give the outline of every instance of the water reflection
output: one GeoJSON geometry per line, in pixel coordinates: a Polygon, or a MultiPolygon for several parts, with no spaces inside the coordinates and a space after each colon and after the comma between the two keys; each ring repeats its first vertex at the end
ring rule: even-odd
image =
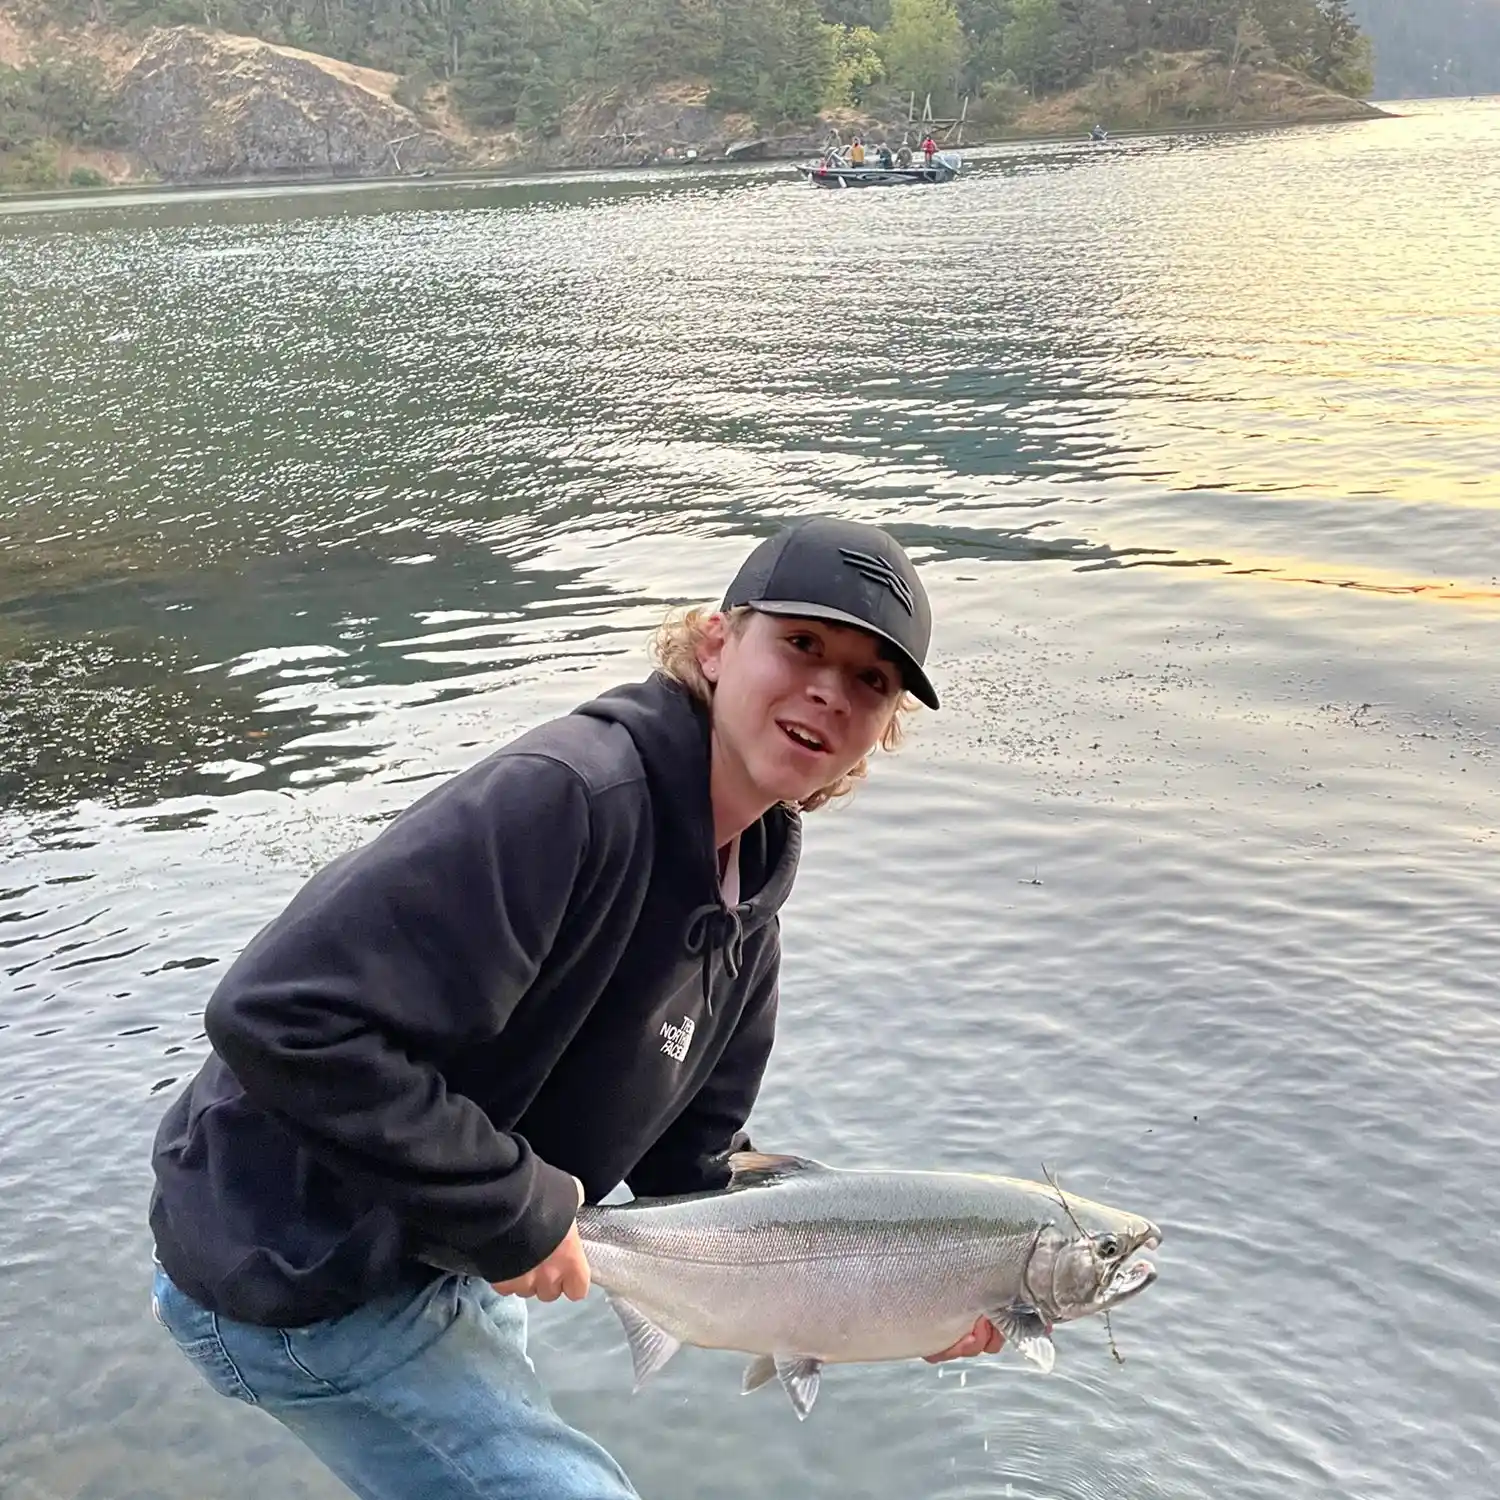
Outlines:
{"type": "Polygon", "coordinates": [[[575,649],[592,659],[616,649],[618,601],[583,579],[579,568],[524,567],[484,547],[441,536],[424,540],[437,551],[391,558],[361,548],[249,561],[241,570],[165,571],[78,590],[50,589],[12,602],[14,630],[0,662],[0,793],[9,808],[55,809],[82,800],[129,806],[223,790],[251,778],[266,790],[362,776],[385,746],[354,733],[372,715],[397,707],[444,702],[492,689],[543,660],[556,665],[575,649]]]}

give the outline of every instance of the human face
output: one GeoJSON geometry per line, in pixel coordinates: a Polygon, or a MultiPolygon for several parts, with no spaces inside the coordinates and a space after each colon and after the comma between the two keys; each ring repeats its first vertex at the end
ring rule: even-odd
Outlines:
{"type": "Polygon", "coordinates": [[[730,837],[778,801],[800,802],[845,775],[878,744],[899,702],[903,685],[900,671],[882,642],[865,631],[820,621],[752,612],[737,631],[724,616],[714,616],[698,657],[705,675],[715,686],[713,713],[715,822],[721,833],[731,821],[730,837]]]}

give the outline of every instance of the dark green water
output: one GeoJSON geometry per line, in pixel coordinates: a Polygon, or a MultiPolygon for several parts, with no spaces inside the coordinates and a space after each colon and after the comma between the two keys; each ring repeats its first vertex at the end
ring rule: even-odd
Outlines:
{"type": "Polygon", "coordinates": [[[1118,1367],[1098,1326],[1062,1330],[1058,1372],[1042,1379],[1014,1359],[835,1372],[806,1425],[775,1397],[740,1399],[737,1360],[690,1350],[636,1398],[621,1337],[600,1300],[535,1318],[535,1355],[566,1411],[613,1448],[648,1496],[1360,1497],[1488,1497],[1500,1451],[1492,1242],[1497,1189],[1500,548],[1500,107],[1443,105],[1367,126],[979,153],[960,182],[934,191],[818,195],[771,171],[320,192],[178,195],[0,210],[0,1401],[0,1493],[10,1500],[342,1494],[272,1423],[201,1390],[148,1315],[147,1142],[167,1094],[202,1056],[201,1009],[218,970],[310,871],[450,771],[521,728],[645,667],[644,638],[670,604],[712,597],[750,542],[790,516],[826,510],[889,524],[921,562],[937,611],[935,672],[946,701],[848,807],[815,815],[786,933],[783,1031],[756,1125],[763,1144],[845,1162],[1058,1171],[1067,1186],[1148,1213],[1167,1228],[1159,1284],[1115,1319],[1118,1367]]]}

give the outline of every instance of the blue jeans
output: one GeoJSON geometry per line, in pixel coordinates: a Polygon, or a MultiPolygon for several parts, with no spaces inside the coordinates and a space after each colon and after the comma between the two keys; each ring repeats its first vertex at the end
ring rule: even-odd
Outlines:
{"type": "Polygon", "coordinates": [[[557,1416],[526,1352],[527,1314],[521,1299],[501,1296],[481,1279],[433,1272],[342,1317],[300,1328],[267,1328],[218,1317],[187,1296],[157,1267],[153,1287],[153,1312],[211,1388],[268,1412],[291,1431],[362,1500],[635,1500],[635,1491],[612,1457],[557,1416]]]}

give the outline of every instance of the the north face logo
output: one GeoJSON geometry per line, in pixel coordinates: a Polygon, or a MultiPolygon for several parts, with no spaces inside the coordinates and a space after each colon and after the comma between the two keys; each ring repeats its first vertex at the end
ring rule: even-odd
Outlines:
{"type": "Polygon", "coordinates": [[[680,1063],[685,1060],[695,1032],[695,1023],[691,1017],[685,1016],[680,1026],[669,1023],[662,1024],[660,1035],[663,1039],[660,1051],[680,1063]]]}

